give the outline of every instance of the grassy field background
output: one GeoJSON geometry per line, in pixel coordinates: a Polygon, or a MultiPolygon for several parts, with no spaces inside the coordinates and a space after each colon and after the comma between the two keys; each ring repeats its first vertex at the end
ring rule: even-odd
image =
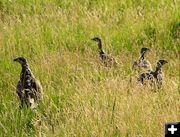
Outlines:
{"type": "Polygon", "coordinates": [[[48,137],[69,136],[110,137],[160,137],[164,136],[164,123],[171,121],[180,121],[180,93],[179,86],[180,71],[179,67],[180,25],[180,1],[176,0],[70,0],[0,0],[0,136],[22,137],[31,136],[46,136],[48,137]],[[37,109],[33,111],[26,108],[19,110],[19,100],[15,91],[21,69],[20,65],[12,61],[16,56],[23,56],[28,59],[30,67],[34,74],[42,83],[45,94],[44,98],[37,109]],[[131,71],[132,62],[139,57],[139,51],[141,47],[149,47],[151,50],[147,57],[151,61],[154,69],[157,60],[162,59],[166,59],[169,63],[163,67],[165,75],[164,85],[160,91],[154,92],[149,89],[144,87],[136,81],[137,74],[131,71]],[[99,58],[96,44],[90,40],[93,36],[98,36],[102,38],[104,46],[106,52],[115,56],[119,63],[118,67],[114,68],[108,68],[104,67],[99,58]]]}

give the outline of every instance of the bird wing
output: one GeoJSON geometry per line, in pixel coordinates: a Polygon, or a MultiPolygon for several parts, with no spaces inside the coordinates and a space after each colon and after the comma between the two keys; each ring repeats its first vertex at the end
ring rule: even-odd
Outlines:
{"type": "Polygon", "coordinates": [[[144,83],[145,80],[152,80],[153,78],[153,74],[152,76],[151,72],[147,72],[140,74],[139,79],[141,82],[142,83],[144,83]]]}
{"type": "Polygon", "coordinates": [[[31,109],[32,107],[32,109],[35,108],[36,108],[37,104],[36,99],[37,101],[35,90],[33,89],[25,89],[23,90],[24,94],[24,101],[28,107],[29,105],[31,109]]]}
{"type": "Polygon", "coordinates": [[[37,96],[38,99],[42,99],[43,95],[43,89],[40,83],[40,81],[34,78],[33,77],[32,83],[32,87],[35,89],[37,96]]]}
{"type": "Polygon", "coordinates": [[[118,62],[117,61],[113,56],[105,54],[102,54],[102,57],[101,57],[106,67],[107,66],[114,66],[118,65],[118,62]]]}
{"type": "Polygon", "coordinates": [[[133,71],[134,70],[138,70],[139,68],[139,61],[135,61],[132,66],[133,71]]]}
{"type": "Polygon", "coordinates": [[[144,60],[142,63],[142,67],[148,69],[148,70],[152,70],[152,68],[151,64],[148,60],[144,60]]]}
{"type": "Polygon", "coordinates": [[[21,100],[22,100],[23,96],[23,91],[22,93],[23,87],[21,81],[19,80],[16,88],[16,92],[21,100]]]}

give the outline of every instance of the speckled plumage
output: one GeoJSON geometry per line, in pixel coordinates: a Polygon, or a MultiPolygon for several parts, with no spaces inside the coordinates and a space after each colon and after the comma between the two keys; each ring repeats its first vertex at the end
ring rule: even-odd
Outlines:
{"type": "Polygon", "coordinates": [[[140,52],[140,56],[138,60],[134,62],[132,68],[134,69],[132,70],[137,70],[138,72],[147,71],[147,70],[151,71],[152,69],[151,63],[146,59],[145,58],[145,54],[148,53],[146,52],[150,50],[147,48],[142,48],[140,52]]]}
{"type": "Polygon", "coordinates": [[[98,44],[99,55],[102,61],[105,65],[106,66],[114,66],[118,64],[115,58],[111,56],[106,54],[103,49],[102,46],[102,42],[100,38],[96,37],[92,39],[90,39],[97,42],[98,44]]]}
{"type": "Polygon", "coordinates": [[[42,99],[43,95],[43,92],[42,87],[39,81],[35,78],[30,69],[28,65],[27,60],[23,57],[19,57],[13,60],[21,64],[22,69],[20,75],[20,79],[17,85],[16,90],[17,93],[20,99],[22,107],[25,103],[28,106],[32,107],[30,108],[35,108],[37,105],[38,100],[42,99]]]}
{"type": "Polygon", "coordinates": [[[141,74],[140,73],[139,79],[143,85],[145,82],[146,81],[148,81],[146,80],[150,81],[151,86],[153,84],[157,85],[157,86],[159,89],[162,85],[163,81],[163,77],[162,66],[167,63],[169,63],[165,60],[159,60],[157,63],[156,70],[154,71],[148,71],[141,74]]]}

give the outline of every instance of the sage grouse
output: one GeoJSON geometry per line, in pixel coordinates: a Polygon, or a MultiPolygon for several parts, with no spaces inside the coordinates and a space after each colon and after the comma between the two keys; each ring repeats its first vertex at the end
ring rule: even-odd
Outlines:
{"type": "Polygon", "coordinates": [[[30,69],[28,65],[27,60],[23,57],[17,57],[19,58],[15,58],[14,61],[19,62],[21,65],[22,69],[20,75],[20,79],[17,85],[16,92],[17,93],[19,97],[21,102],[21,106],[23,106],[25,103],[28,107],[32,108],[35,108],[37,106],[37,102],[42,99],[43,95],[43,90],[41,85],[39,81],[35,78],[30,69]]]}
{"type": "Polygon", "coordinates": [[[162,67],[164,64],[169,63],[165,60],[160,60],[157,62],[156,69],[155,71],[148,71],[141,74],[140,73],[139,79],[143,85],[144,83],[145,85],[145,81],[148,80],[149,80],[151,85],[154,84],[158,87],[156,88],[161,88],[163,82],[163,78],[162,67]]]}
{"type": "Polygon", "coordinates": [[[152,69],[151,63],[147,60],[145,58],[145,54],[149,51],[151,51],[147,48],[142,48],[140,52],[140,56],[138,60],[134,62],[132,67],[133,69],[139,71],[137,72],[146,71],[148,70],[151,71],[152,69]]]}
{"type": "Polygon", "coordinates": [[[96,37],[95,37],[90,40],[96,41],[98,45],[99,55],[101,59],[105,65],[106,66],[116,66],[118,64],[116,60],[116,59],[111,56],[107,55],[104,51],[102,47],[102,42],[100,38],[96,37]]]}

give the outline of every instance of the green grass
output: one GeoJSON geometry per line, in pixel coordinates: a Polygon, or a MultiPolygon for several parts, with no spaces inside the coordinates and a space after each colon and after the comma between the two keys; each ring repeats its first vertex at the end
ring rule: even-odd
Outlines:
{"type": "Polygon", "coordinates": [[[179,101],[180,93],[178,86],[180,75],[179,63],[180,45],[180,2],[177,0],[111,0],[50,0],[1,0],[0,3],[0,136],[15,136],[19,137],[32,136],[98,136],[114,137],[118,136],[133,137],[139,136],[146,137],[152,137],[163,136],[164,132],[164,123],[171,121],[180,121],[180,114],[179,101]],[[42,83],[45,95],[43,100],[35,111],[27,109],[19,109],[19,100],[15,91],[21,69],[19,64],[13,62],[13,59],[18,56],[23,56],[28,59],[30,67],[34,74],[42,83]],[[162,88],[159,92],[154,92],[137,83],[135,74],[131,72],[131,67],[134,60],[138,58],[140,47],[148,47],[152,50],[147,57],[152,63],[154,68],[158,59],[166,59],[169,63],[164,66],[165,80],[162,88]],[[105,50],[115,56],[119,63],[118,68],[105,68],[101,63],[98,56],[96,44],[90,40],[93,36],[98,36],[102,38],[105,50]],[[130,84],[130,77],[133,79],[130,84]]]}

